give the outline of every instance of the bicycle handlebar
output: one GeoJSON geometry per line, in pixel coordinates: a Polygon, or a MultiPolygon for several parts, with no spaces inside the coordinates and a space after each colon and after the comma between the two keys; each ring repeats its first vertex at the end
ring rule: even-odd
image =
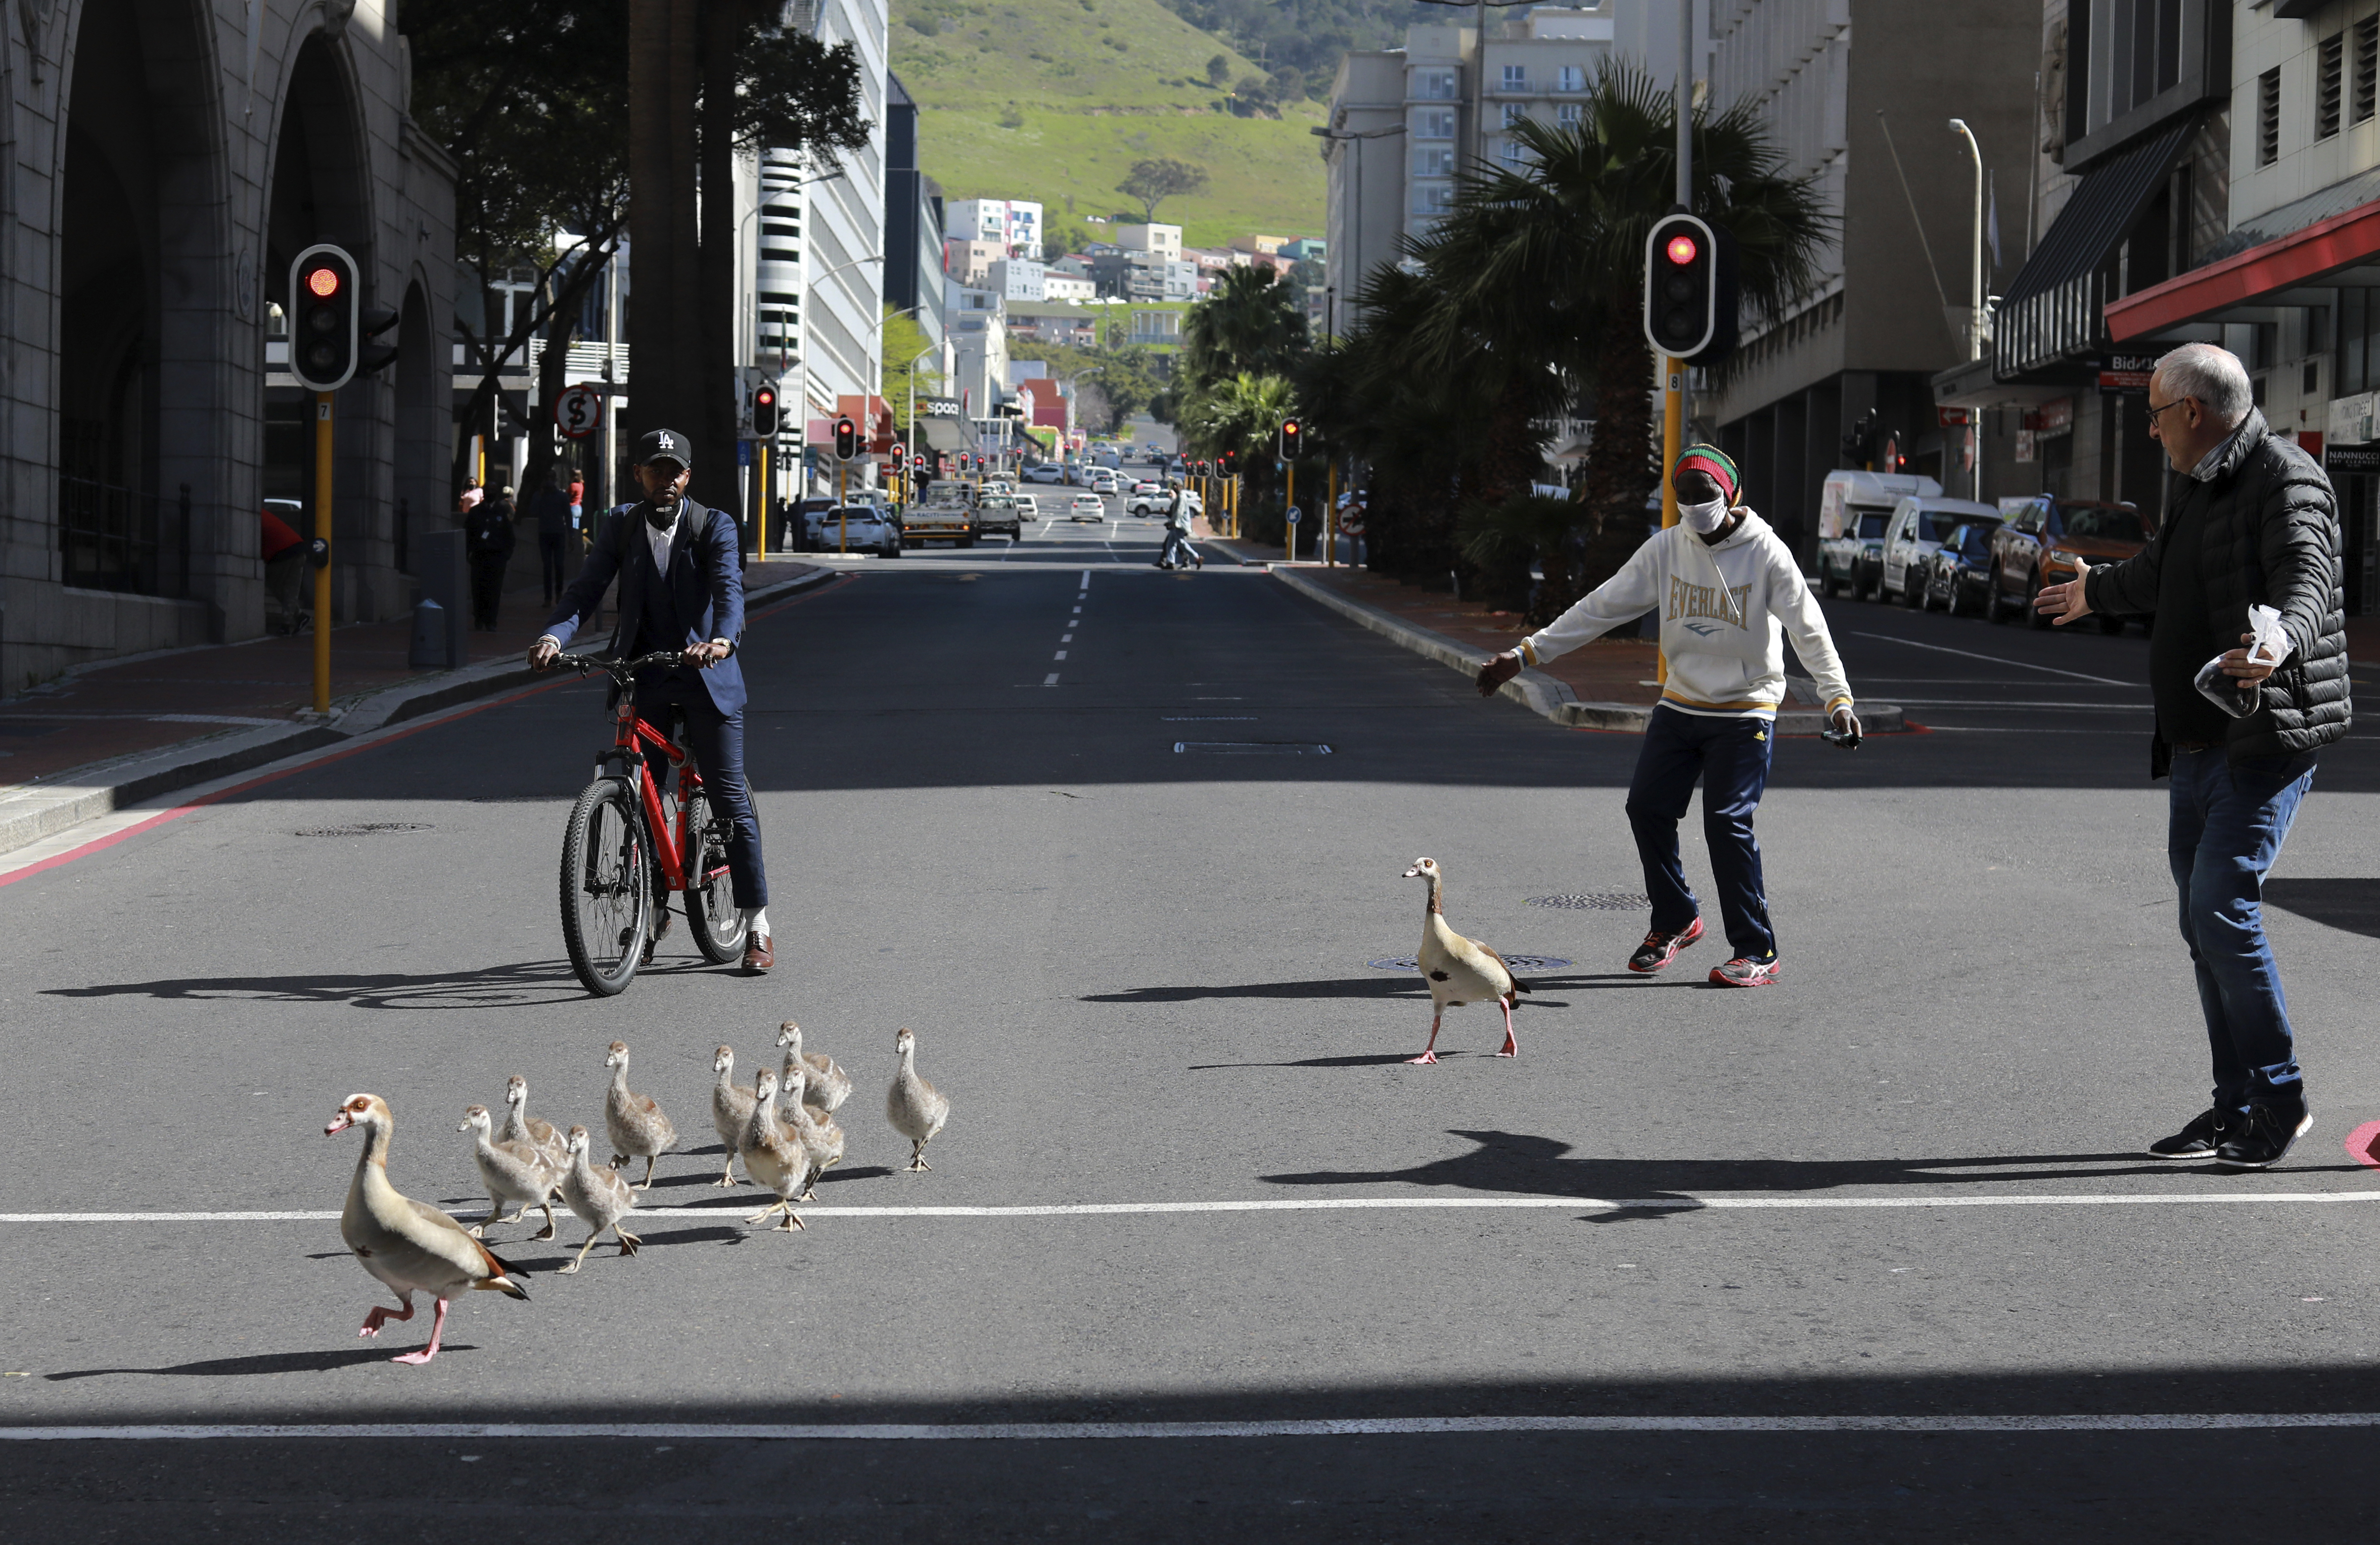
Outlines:
{"type": "Polygon", "coordinates": [[[634,659],[612,659],[557,652],[548,663],[552,667],[578,669],[583,672],[601,671],[618,678],[624,678],[637,670],[649,665],[676,666],[685,663],[682,651],[657,651],[634,659]]]}

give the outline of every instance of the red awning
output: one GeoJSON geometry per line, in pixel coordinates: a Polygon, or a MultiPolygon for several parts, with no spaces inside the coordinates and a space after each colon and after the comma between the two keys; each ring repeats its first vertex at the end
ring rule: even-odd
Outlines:
{"type": "Polygon", "coordinates": [[[2310,286],[2380,257],[2380,202],[2369,203],[2106,305],[2105,311],[2110,336],[2119,343],[2143,338],[2244,305],[2313,303],[2283,298],[2285,292],[2310,286]]]}

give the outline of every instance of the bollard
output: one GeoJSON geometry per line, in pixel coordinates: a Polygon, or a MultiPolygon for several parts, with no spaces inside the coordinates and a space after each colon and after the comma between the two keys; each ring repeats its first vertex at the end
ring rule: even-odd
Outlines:
{"type": "Polygon", "coordinates": [[[424,598],[414,608],[408,663],[413,667],[450,668],[455,662],[450,658],[446,610],[435,600],[424,598]]]}

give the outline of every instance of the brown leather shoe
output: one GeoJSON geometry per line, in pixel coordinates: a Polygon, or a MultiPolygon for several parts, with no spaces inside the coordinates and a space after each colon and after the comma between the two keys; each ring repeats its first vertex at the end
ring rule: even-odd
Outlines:
{"type": "Polygon", "coordinates": [[[748,939],[743,965],[746,971],[765,972],[772,967],[774,961],[771,937],[768,935],[753,935],[748,939]]]}

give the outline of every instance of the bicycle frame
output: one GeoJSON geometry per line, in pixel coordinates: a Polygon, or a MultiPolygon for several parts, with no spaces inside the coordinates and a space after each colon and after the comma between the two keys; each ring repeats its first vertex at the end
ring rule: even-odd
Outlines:
{"type": "Polygon", "coordinates": [[[614,744],[599,758],[599,766],[618,763],[634,768],[639,803],[667,890],[679,892],[709,882],[727,867],[723,863],[699,876],[689,876],[692,812],[698,801],[706,797],[702,778],[686,752],[656,725],[635,712],[632,671],[640,663],[676,663],[678,656],[672,652],[632,662],[598,661],[565,655],[555,657],[558,664],[603,669],[613,676],[617,692],[614,744]],[[661,784],[652,772],[656,756],[678,772],[676,818],[674,824],[663,806],[661,784]]]}

